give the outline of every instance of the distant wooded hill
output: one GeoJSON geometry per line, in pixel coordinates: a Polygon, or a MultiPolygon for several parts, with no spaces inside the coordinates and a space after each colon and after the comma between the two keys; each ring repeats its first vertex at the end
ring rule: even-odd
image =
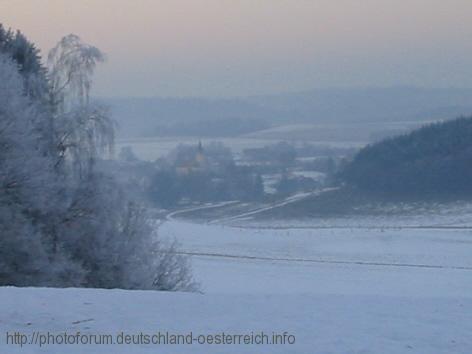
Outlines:
{"type": "MultiPolygon", "coordinates": [[[[258,130],[268,125],[279,125],[299,123],[387,122],[420,121],[443,119],[472,114],[472,89],[431,89],[404,87],[395,88],[337,89],[321,89],[302,92],[276,95],[218,99],[192,98],[102,98],[104,102],[111,106],[112,112],[120,127],[119,135],[129,137],[172,134],[186,123],[192,122],[195,128],[200,121],[205,127],[208,136],[226,136],[258,130]],[[240,124],[235,125],[235,133],[228,132],[228,123],[233,120],[245,123],[242,130],[240,124]],[[254,127],[246,123],[254,120],[254,127]],[[218,120],[225,122],[218,125],[218,120]]],[[[188,128],[182,135],[194,134],[195,129],[188,128]]]]}
{"type": "Polygon", "coordinates": [[[347,184],[363,191],[385,196],[400,197],[440,197],[444,196],[467,197],[472,197],[472,117],[456,119],[439,123],[430,124],[405,135],[387,139],[363,148],[350,163],[346,165],[341,173],[341,177],[347,184]]]}

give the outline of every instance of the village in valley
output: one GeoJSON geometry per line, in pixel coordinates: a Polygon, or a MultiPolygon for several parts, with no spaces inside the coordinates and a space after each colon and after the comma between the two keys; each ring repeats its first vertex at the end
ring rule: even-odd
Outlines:
{"type": "Polygon", "coordinates": [[[352,148],[337,148],[306,143],[296,144],[281,141],[260,147],[247,148],[236,154],[228,146],[216,141],[204,142],[198,139],[196,143],[179,144],[167,154],[152,161],[140,160],[131,146],[122,146],[117,161],[108,161],[114,167],[118,176],[154,207],[172,209],[212,202],[238,201],[257,205],[274,202],[301,193],[310,193],[329,186],[333,180],[337,169],[345,158],[356,150],[352,148]]]}

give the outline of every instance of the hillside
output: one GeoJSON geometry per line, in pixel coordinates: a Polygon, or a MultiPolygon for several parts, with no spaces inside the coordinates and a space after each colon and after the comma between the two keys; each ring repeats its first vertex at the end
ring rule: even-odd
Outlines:
{"type": "Polygon", "coordinates": [[[175,353],[317,353],[331,353],[335,354],[360,352],[368,354],[380,353],[389,354],[400,353],[408,347],[422,353],[465,353],[471,344],[467,334],[472,329],[465,310],[470,308],[472,302],[470,298],[417,298],[327,295],[216,295],[176,294],[154,292],[88,289],[0,288],[0,308],[2,315],[0,326],[4,338],[0,344],[1,353],[175,353]],[[238,335],[254,334],[267,333],[269,340],[273,333],[295,335],[295,344],[198,344],[203,336],[221,336],[223,332],[237,343],[238,335]],[[165,334],[187,336],[192,334],[193,344],[163,344],[165,334]],[[22,344],[6,344],[6,333],[22,335],[28,343],[22,344]],[[61,341],[66,332],[69,344],[53,344],[61,341]],[[161,344],[151,344],[157,337],[161,333],[161,344]],[[413,331],[406,324],[415,323],[417,328],[413,331]],[[77,337],[83,344],[73,344],[77,337]],[[125,335],[133,341],[125,342],[125,335]],[[385,310],[390,308],[396,308],[395,312],[385,310]],[[95,341],[102,344],[86,344],[95,341]],[[450,323],[445,328],[442,323],[450,323]],[[441,335],[431,336],[433,332],[441,335]]]}
{"type": "Polygon", "coordinates": [[[439,198],[443,197],[468,198],[472,196],[472,117],[466,117],[456,119],[428,125],[407,134],[384,140],[366,147],[359,151],[352,161],[346,165],[340,175],[343,181],[348,185],[373,194],[398,198],[439,198]]]}
{"type": "MultiPolygon", "coordinates": [[[[240,98],[194,98],[190,97],[170,98],[151,97],[147,98],[102,98],[103,102],[109,105],[119,125],[119,136],[124,137],[155,136],[160,135],[180,135],[225,136],[234,135],[219,126],[218,120],[224,121],[223,126],[236,119],[246,122],[254,121],[253,131],[257,131],[266,124],[270,126],[304,123],[314,124],[325,123],[377,123],[422,122],[464,115],[472,113],[472,89],[431,89],[408,87],[393,87],[391,88],[345,88],[321,89],[292,93],[284,93],[277,95],[238,97],[240,98]],[[200,122],[205,122],[206,133],[202,134],[197,128],[200,122]]],[[[234,134],[250,132],[251,124],[245,124],[246,129],[239,131],[235,129],[234,134]]]]}
{"type": "MultiPolygon", "coordinates": [[[[343,354],[350,353],[381,354],[414,353],[457,354],[468,353],[472,343],[470,313],[472,306],[470,274],[472,269],[470,253],[470,229],[426,229],[397,227],[405,224],[401,218],[390,217],[382,222],[368,218],[345,220],[351,227],[336,227],[339,223],[327,224],[325,219],[319,221],[318,228],[262,229],[246,229],[220,225],[194,224],[176,220],[165,221],[160,230],[163,236],[175,236],[182,245],[184,252],[191,254],[196,277],[202,284],[202,293],[86,289],[28,288],[0,287],[0,333],[0,353],[202,353],[207,354],[274,353],[322,353],[343,354]],[[135,342],[158,333],[205,335],[217,335],[223,332],[229,335],[257,334],[261,332],[295,335],[295,344],[199,344],[197,340],[192,344],[120,344],[124,335],[134,335],[135,342]],[[87,343],[89,335],[109,335],[111,345],[53,344],[38,346],[49,332],[56,340],[66,333],[87,343]],[[6,332],[23,334],[29,343],[22,346],[7,343],[6,332]],[[394,225],[384,230],[378,225],[394,225]]],[[[437,220],[429,215],[428,220],[416,219],[416,224],[426,225],[437,220]]],[[[459,222],[453,215],[447,219],[448,223],[459,222]]]]}

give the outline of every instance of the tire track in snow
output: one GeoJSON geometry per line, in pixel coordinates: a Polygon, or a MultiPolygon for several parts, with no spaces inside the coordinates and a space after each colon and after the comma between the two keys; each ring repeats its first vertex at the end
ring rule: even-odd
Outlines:
{"type": "Polygon", "coordinates": [[[291,196],[284,200],[270,205],[240,214],[210,221],[208,224],[213,224],[222,223],[226,222],[233,221],[260,213],[280,207],[285,206],[292,203],[300,201],[309,197],[318,196],[323,193],[339,189],[339,187],[335,187],[331,188],[327,188],[316,191],[315,192],[298,194],[293,196],[291,196]]]}
{"type": "Polygon", "coordinates": [[[280,258],[266,257],[242,255],[221,254],[217,253],[197,252],[191,252],[182,251],[174,253],[177,254],[192,256],[209,257],[224,258],[249,260],[268,261],[272,262],[277,261],[283,262],[306,263],[336,264],[342,264],[364,266],[400,267],[407,268],[441,269],[450,270],[459,270],[472,271],[472,267],[462,266],[433,265],[429,264],[398,263],[386,263],[380,262],[358,261],[332,260],[311,259],[295,258],[280,258]]]}
{"type": "Polygon", "coordinates": [[[229,205],[232,204],[238,203],[238,201],[227,201],[219,203],[208,205],[198,206],[174,211],[167,214],[165,220],[168,221],[174,220],[177,215],[195,211],[207,209],[216,208],[229,205]]]}

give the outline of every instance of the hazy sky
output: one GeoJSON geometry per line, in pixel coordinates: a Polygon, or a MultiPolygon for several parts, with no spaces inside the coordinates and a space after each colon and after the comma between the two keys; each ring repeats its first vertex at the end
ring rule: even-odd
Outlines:
{"type": "Polygon", "coordinates": [[[4,0],[0,0],[0,22],[7,26],[21,30],[46,53],[63,34],[74,33],[105,51],[109,59],[97,73],[95,94],[109,96],[183,96],[187,95],[206,96],[244,95],[302,90],[316,87],[413,85],[431,87],[472,87],[472,0],[4,0]]]}

